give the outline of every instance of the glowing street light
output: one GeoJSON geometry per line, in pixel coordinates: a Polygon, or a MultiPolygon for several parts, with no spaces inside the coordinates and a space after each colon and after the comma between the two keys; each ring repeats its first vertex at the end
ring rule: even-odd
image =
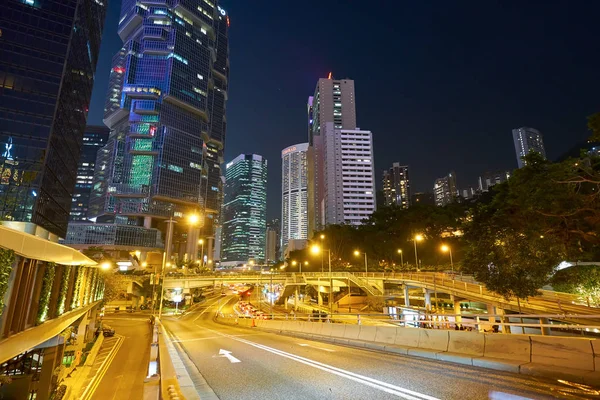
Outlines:
{"type": "Polygon", "coordinates": [[[398,249],[397,251],[401,258],[401,265],[403,269],[403,253],[402,249],[398,249]]]}
{"type": "Polygon", "coordinates": [[[109,270],[112,266],[113,265],[109,262],[103,262],[100,266],[101,269],[104,270],[109,270]]]}
{"type": "Polygon", "coordinates": [[[453,262],[451,247],[445,244],[441,246],[441,251],[443,252],[447,252],[449,253],[451,265],[452,273],[454,273],[453,262]]]}
{"type": "Polygon", "coordinates": [[[416,271],[418,271],[418,265],[419,265],[418,261],[417,246],[417,242],[423,241],[424,239],[423,235],[420,234],[416,234],[413,239],[414,243],[415,257],[415,261],[416,271]]]}
{"type": "Polygon", "coordinates": [[[193,225],[196,225],[200,220],[200,216],[197,214],[192,214],[188,216],[188,222],[193,225]]]}
{"type": "Polygon", "coordinates": [[[362,254],[364,255],[364,261],[365,269],[367,284],[368,286],[368,270],[367,257],[367,253],[361,253],[359,250],[355,250],[354,253],[355,256],[359,256],[362,254]]]}
{"type": "Polygon", "coordinates": [[[142,261],[142,267],[145,268],[148,266],[148,263],[144,261],[143,263],[142,261]]]}

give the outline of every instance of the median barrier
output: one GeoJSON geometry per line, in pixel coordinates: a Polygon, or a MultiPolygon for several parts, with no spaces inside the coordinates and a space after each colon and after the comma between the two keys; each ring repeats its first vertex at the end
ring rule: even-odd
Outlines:
{"type": "Polygon", "coordinates": [[[395,344],[396,337],[396,333],[398,328],[394,327],[380,326],[376,326],[376,332],[375,341],[380,343],[391,344],[395,344]]]}
{"type": "Polygon", "coordinates": [[[406,328],[398,327],[397,330],[395,343],[393,344],[406,347],[412,347],[417,348],[419,341],[419,330],[421,329],[415,328],[406,328]]]}
{"type": "Polygon", "coordinates": [[[449,331],[441,330],[423,329],[419,329],[419,341],[418,348],[423,349],[441,351],[448,351],[449,331]]]}
{"type": "Polygon", "coordinates": [[[486,359],[498,359],[509,360],[521,363],[526,363],[531,361],[531,347],[529,335],[512,334],[484,333],[484,352],[483,357],[486,359]]]}
{"type": "Polygon", "coordinates": [[[450,353],[454,353],[481,357],[484,353],[485,342],[485,338],[482,334],[464,331],[449,331],[448,349],[446,350],[450,353]]]}
{"type": "Polygon", "coordinates": [[[306,333],[312,335],[321,335],[321,331],[324,324],[325,325],[324,323],[310,323],[306,331],[303,331],[306,333]]]}
{"type": "Polygon", "coordinates": [[[343,336],[344,339],[358,340],[361,326],[357,325],[346,325],[343,336]]]}
{"type": "Polygon", "coordinates": [[[329,323],[325,323],[327,324],[322,324],[320,335],[328,338],[331,337],[333,329],[333,325],[334,326],[337,324],[329,323]]]}
{"type": "Polygon", "coordinates": [[[360,327],[360,331],[358,337],[359,340],[370,342],[375,342],[376,336],[376,326],[366,326],[364,325],[360,327]]]}
{"type": "Polygon", "coordinates": [[[594,371],[594,356],[592,344],[590,339],[563,337],[530,336],[531,344],[531,362],[535,364],[540,364],[565,368],[570,368],[588,371],[594,371]]]}

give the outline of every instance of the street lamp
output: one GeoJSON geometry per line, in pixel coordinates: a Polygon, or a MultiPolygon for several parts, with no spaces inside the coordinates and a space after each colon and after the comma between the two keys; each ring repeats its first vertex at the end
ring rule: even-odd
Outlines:
{"type": "Polygon", "coordinates": [[[196,225],[200,220],[200,216],[196,214],[192,214],[188,216],[188,222],[193,225],[196,225]]]}
{"type": "Polygon", "coordinates": [[[364,261],[366,277],[367,284],[368,286],[368,279],[369,281],[368,274],[368,269],[367,258],[367,254],[366,252],[362,253],[361,252],[357,250],[355,250],[354,253],[355,256],[359,256],[362,254],[364,255],[364,261]]]}
{"type": "Polygon", "coordinates": [[[112,266],[113,265],[109,262],[103,262],[100,266],[101,269],[104,270],[109,270],[112,266]]]}
{"type": "MultiPolygon", "coordinates": [[[[321,247],[323,247],[323,242],[325,238],[325,236],[326,235],[322,234],[320,236],[321,243],[321,247]]],[[[323,253],[321,258],[322,264],[322,274],[324,271],[324,257],[323,253]]]]}
{"type": "Polygon", "coordinates": [[[418,273],[418,261],[417,246],[417,242],[424,240],[424,237],[420,234],[416,234],[413,239],[414,243],[415,257],[415,262],[416,270],[418,273]]]}
{"type": "Polygon", "coordinates": [[[451,247],[445,244],[441,246],[441,251],[444,252],[448,252],[450,257],[451,267],[452,273],[454,273],[453,262],[451,247]]]}
{"type": "Polygon", "coordinates": [[[401,258],[401,266],[403,269],[403,253],[402,249],[398,249],[397,251],[401,258]]]}
{"type": "Polygon", "coordinates": [[[330,315],[332,314],[333,302],[333,283],[331,265],[331,250],[329,249],[322,249],[319,245],[315,245],[311,247],[311,253],[316,254],[318,254],[326,251],[328,254],[328,266],[329,270],[330,286],[329,301],[330,315]]]}

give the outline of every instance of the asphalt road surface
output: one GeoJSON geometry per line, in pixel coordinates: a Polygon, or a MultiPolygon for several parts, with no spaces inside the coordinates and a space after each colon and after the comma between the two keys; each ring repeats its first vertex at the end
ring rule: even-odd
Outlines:
{"type": "Polygon", "coordinates": [[[549,380],[401,355],[397,355],[268,333],[241,327],[220,324],[213,320],[219,307],[225,313],[229,313],[238,296],[228,296],[206,300],[204,305],[183,316],[163,318],[163,323],[188,356],[220,399],[399,399],[423,400],[448,399],[488,399],[500,400],[565,398],[570,399],[593,398],[594,391],[576,386],[549,380]]]}
{"type": "Polygon", "coordinates": [[[150,354],[150,346],[152,337],[147,315],[132,313],[119,313],[117,314],[108,314],[104,319],[104,323],[109,325],[115,329],[116,333],[125,337],[124,341],[91,399],[95,400],[141,400],[143,396],[143,387],[147,372],[150,354]]]}

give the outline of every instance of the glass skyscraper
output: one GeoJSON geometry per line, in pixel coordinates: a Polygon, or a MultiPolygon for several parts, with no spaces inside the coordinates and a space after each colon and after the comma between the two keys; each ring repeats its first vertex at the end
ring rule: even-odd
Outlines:
{"type": "Polygon", "coordinates": [[[281,229],[281,245],[284,249],[290,239],[308,239],[308,166],[307,155],[309,143],[301,143],[286,148],[281,152],[282,160],[282,206],[281,229]]]}
{"type": "Polygon", "coordinates": [[[89,204],[89,199],[93,181],[96,158],[98,150],[105,145],[109,134],[109,129],[105,126],[87,126],[84,133],[83,142],[77,173],[76,184],[72,202],[71,213],[70,211],[71,221],[87,221],[87,212],[89,204]]]}
{"type": "Polygon", "coordinates": [[[0,220],[11,221],[8,226],[54,240],[66,234],[80,153],[91,95],[106,11],[106,1],[92,0],[3,0],[0,13],[0,220]]]}
{"type": "Polygon", "coordinates": [[[225,194],[222,219],[222,236],[221,265],[230,265],[243,264],[252,260],[262,263],[265,259],[266,235],[267,161],[262,156],[254,154],[241,154],[226,165],[225,194]]]}
{"type": "MultiPolygon", "coordinates": [[[[227,96],[229,68],[228,49],[228,15],[215,1],[169,0],[123,0],[118,32],[124,44],[113,60],[105,106],[104,122],[111,130],[108,142],[98,156],[90,205],[89,215],[99,223],[113,223],[164,229],[160,222],[172,216],[176,218],[193,213],[202,215],[204,235],[212,236],[213,220],[218,217],[222,189],[220,164],[222,160],[226,128],[225,107],[227,96]]],[[[183,222],[179,228],[188,229],[183,222]]]]}

